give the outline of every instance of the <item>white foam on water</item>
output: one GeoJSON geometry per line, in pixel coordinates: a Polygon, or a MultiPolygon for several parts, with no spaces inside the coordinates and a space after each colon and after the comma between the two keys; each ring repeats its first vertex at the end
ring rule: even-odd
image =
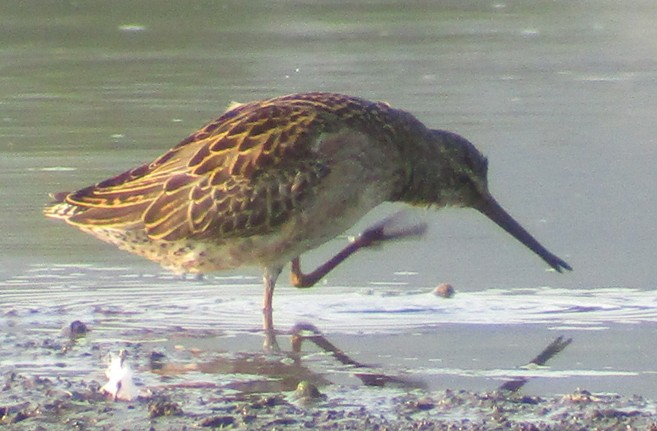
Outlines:
{"type": "MultiPolygon", "coordinates": [[[[520,289],[491,289],[469,292],[458,292],[453,298],[447,299],[436,296],[428,289],[392,284],[380,284],[375,287],[326,286],[300,290],[284,286],[277,287],[274,301],[276,322],[279,327],[289,327],[300,321],[310,321],[333,333],[407,333],[414,330],[424,331],[447,324],[497,325],[543,324],[553,328],[565,328],[591,331],[604,329],[611,324],[657,323],[657,291],[626,288],[566,289],[543,287],[531,287],[520,289]]],[[[136,274],[128,268],[61,265],[51,268],[40,266],[0,283],[0,301],[5,309],[63,313],[83,317],[93,314],[116,315],[126,326],[151,327],[183,326],[190,328],[220,327],[225,331],[249,331],[259,327],[261,321],[262,287],[258,277],[232,276],[207,278],[203,280],[186,280],[166,274],[136,274]]]]}

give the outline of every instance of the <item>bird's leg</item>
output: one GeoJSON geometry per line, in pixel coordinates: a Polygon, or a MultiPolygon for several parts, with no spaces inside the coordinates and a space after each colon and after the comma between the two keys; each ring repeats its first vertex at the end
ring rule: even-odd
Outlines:
{"type": "Polygon", "coordinates": [[[366,386],[383,386],[390,383],[410,388],[421,388],[426,386],[423,382],[409,379],[404,377],[378,373],[372,366],[358,362],[350,357],[326,338],[314,325],[306,323],[298,323],[292,330],[292,350],[294,357],[298,360],[302,342],[306,340],[311,341],[325,352],[333,355],[336,360],[354,370],[361,370],[364,372],[355,372],[354,375],[362,381],[366,386]]]}
{"type": "Polygon", "coordinates": [[[333,257],[310,273],[303,273],[300,267],[300,258],[296,257],[291,262],[291,284],[296,287],[301,288],[311,287],[338,265],[354,253],[362,248],[370,247],[380,242],[422,236],[426,230],[426,224],[422,223],[410,226],[401,227],[395,226],[395,222],[400,218],[400,214],[398,213],[367,229],[354,239],[344,248],[333,257]]]}
{"type": "Polygon", "coordinates": [[[367,368],[369,366],[356,361],[350,357],[328,340],[314,325],[307,323],[297,323],[292,330],[292,349],[293,353],[298,354],[301,352],[301,346],[303,341],[308,340],[312,342],[322,349],[324,352],[332,354],[340,363],[356,368],[367,368]]]}
{"type": "Polygon", "coordinates": [[[265,333],[264,350],[278,352],[280,348],[277,342],[273,321],[273,308],[272,304],[273,300],[273,295],[276,281],[282,269],[281,267],[273,268],[265,268],[263,276],[264,288],[265,286],[263,302],[263,328],[265,333]]]}

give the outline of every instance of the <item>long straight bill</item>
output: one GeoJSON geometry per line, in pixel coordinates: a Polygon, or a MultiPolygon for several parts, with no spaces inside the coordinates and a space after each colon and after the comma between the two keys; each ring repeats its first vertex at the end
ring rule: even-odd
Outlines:
{"type": "Polygon", "coordinates": [[[572,270],[571,266],[561,259],[550,252],[544,247],[503,209],[492,196],[487,196],[476,209],[477,209],[538,255],[554,269],[560,273],[564,270],[572,270]]]}

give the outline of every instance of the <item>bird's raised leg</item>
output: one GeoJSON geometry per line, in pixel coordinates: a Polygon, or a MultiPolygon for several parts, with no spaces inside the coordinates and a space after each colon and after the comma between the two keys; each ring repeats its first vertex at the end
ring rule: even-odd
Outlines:
{"type": "MultiPolygon", "coordinates": [[[[539,366],[543,366],[551,359],[566,348],[572,341],[572,338],[566,339],[562,336],[559,336],[540,353],[535,358],[530,361],[529,365],[539,366]]],[[[530,379],[530,377],[519,377],[507,381],[500,386],[498,390],[504,390],[514,392],[518,392],[530,379]]]]}
{"type": "Polygon", "coordinates": [[[277,342],[273,321],[273,295],[276,281],[282,269],[279,267],[269,267],[264,269],[263,279],[265,290],[264,289],[263,308],[263,327],[265,334],[264,349],[267,351],[272,351],[277,352],[281,350],[277,342]]]}
{"type": "Polygon", "coordinates": [[[353,374],[362,381],[366,386],[383,386],[387,384],[395,384],[410,388],[421,388],[426,387],[424,383],[418,380],[412,380],[405,377],[378,373],[374,367],[354,360],[328,340],[314,325],[306,323],[297,323],[292,330],[292,349],[294,361],[300,361],[299,356],[301,349],[302,342],[306,340],[311,341],[325,352],[333,355],[335,359],[355,370],[363,370],[353,374]]]}
{"type": "Polygon", "coordinates": [[[297,257],[291,261],[291,284],[296,287],[301,288],[311,287],[338,265],[354,253],[362,248],[370,247],[384,241],[402,239],[422,236],[426,230],[426,223],[422,223],[409,226],[397,226],[401,217],[399,212],[375,225],[367,229],[354,239],[343,249],[333,257],[310,273],[303,273],[300,267],[300,258],[297,257]]]}

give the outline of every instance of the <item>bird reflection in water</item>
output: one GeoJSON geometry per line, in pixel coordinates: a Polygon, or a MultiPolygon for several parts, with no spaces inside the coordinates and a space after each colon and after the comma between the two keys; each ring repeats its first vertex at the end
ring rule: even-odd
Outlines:
{"type": "MultiPolygon", "coordinates": [[[[320,348],[322,352],[329,354],[339,363],[349,368],[352,375],[360,380],[364,386],[387,387],[391,386],[411,389],[428,387],[426,382],[419,378],[408,376],[398,372],[394,373],[353,359],[324,336],[315,325],[307,323],[299,323],[290,330],[291,340],[291,351],[273,355],[261,352],[253,353],[239,353],[228,357],[222,356],[206,362],[187,363],[183,364],[166,361],[164,355],[154,352],[151,357],[151,368],[153,372],[163,375],[174,376],[192,372],[211,374],[238,374],[254,377],[247,380],[233,381],[224,385],[203,382],[197,384],[188,382],[171,386],[188,387],[203,385],[218,386],[236,390],[242,393],[273,393],[297,391],[302,387],[326,386],[332,383],[323,373],[313,371],[302,363],[302,347],[304,342],[308,341],[320,348]]],[[[573,340],[559,336],[524,367],[528,369],[542,366],[566,348],[573,340]]],[[[529,381],[530,377],[516,376],[506,381],[498,387],[499,390],[517,392],[529,381]]]]}

